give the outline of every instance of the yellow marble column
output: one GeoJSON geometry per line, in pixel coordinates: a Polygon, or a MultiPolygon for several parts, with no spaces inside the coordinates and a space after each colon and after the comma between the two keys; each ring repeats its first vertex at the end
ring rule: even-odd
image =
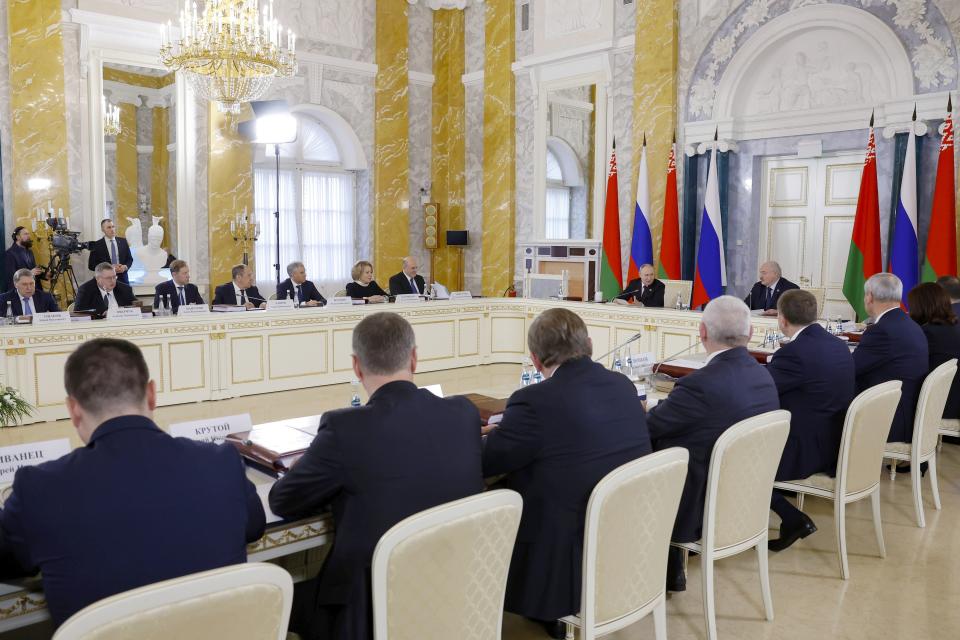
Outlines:
{"type": "Polygon", "coordinates": [[[378,69],[375,86],[374,219],[374,267],[382,282],[409,252],[409,149],[408,86],[409,82],[408,59],[408,21],[406,0],[376,0],[376,62],[378,69]]]}
{"type": "MultiPolygon", "coordinates": [[[[209,233],[211,300],[214,287],[229,281],[231,267],[242,262],[243,250],[239,243],[235,243],[230,232],[230,223],[238,212],[248,211],[252,217],[254,210],[252,159],[252,145],[239,137],[236,131],[236,122],[246,120],[253,116],[249,112],[230,119],[220,113],[213,102],[209,104],[208,186],[208,225],[209,233]]],[[[254,267],[254,250],[250,249],[250,267],[254,267]]]]}
{"type": "Polygon", "coordinates": [[[138,165],[137,142],[137,123],[136,106],[128,103],[120,103],[120,124],[121,130],[116,139],[116,162],[115,199],[116,207],[114,219],[121,221],[128,217],[139,217],[138,200],[138,165]]]}
{"type": "Polygon", "coordinates": [[[459,249],[446,247],[443,241],[447,230],[465,228],[465,93],[462,77],[465,67],[464,26],[464,12],[460,10],[436,10],[434,14],[433,71],[435,78],[432,94],[432,154],[431,191],[432,199],[440,205],[440,245],[435,254],[434,279],[452,288],[456,286],[459,255],[459,249]]]}
{"type": "MultiPolygon", "coordinates": [[[[67,134],[64,87],[63,47],[61,26],[62,12],[60,0],[8,0],[7,12],[9,41],[9,77],[11,90],[11,157],[3,159],[11,165],[13,196],[12,208],[14,224],[30,227],[31,213],[36,207],[45,206],[48,199],[55,208],[63,208],[66,215],[70,210],[68,181],[67,134]]],[[[46,263],[48,256],[47,248],[36,245],[34,250],[38,263],[46,263]]]]}
{"type": "Polygon", "coordinates": [[[487,0],[485,15],[485,44],[483,126],[483,224],[482,251],[482,291],[485,296],[499,296],[513,282],[515,245],[515,82],[511,66],[514,59],[515,43],[515,0],[487,0]]]}
{"type": "Polygon", "coordinates": [[[667,161],[676,125],[678,50],[678,23],[677,0],[647,0],[637,4],[634,67],[633,138],[633,165],[631,188],[635,193],[643,137],[646,132],[653,249],[655,259],[659,256],[662,228],[667,161]]]}
{"type": "Polygon", "coordinates": [[[164,248],[170,248],[170,232],[168,202],[169,154],[167,147],[169,143],[169,109],[165,107],[153,107],[152,112],[152,141],[151,208],[153,215],[162,217],[160,225],[164,230],[164,248]]]}

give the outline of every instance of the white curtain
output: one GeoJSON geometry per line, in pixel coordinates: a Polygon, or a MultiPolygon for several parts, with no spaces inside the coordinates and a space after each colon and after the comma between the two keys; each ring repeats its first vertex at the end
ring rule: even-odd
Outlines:
{"type": "MultiPolygon", "coordinates": [[[[269,295],[262,289],[273,290],[276,283],[276,236],[275,218],[273,214],[276,209],[276,171],[272,169],[257,167],[254,173],[255,214],[261,230],[255,253],[256,280],[264,296],[269,295]]],[[[297,171],[288,169],[280,169],[280,257],[281,279],[286,279],[286,265],[295,260],[301,260],[300,238],[301,234],[298,210],[296,180],[297,171]]]]}
{"type": "Polygon", "coordinates": [[[331,295],[349,282],[354,253],[354,182],[352,174],[311,172],[305,170],[302,175],[302,189],[303,259],[308,275],[323,292],[331,295]]]}
{"type": "Polygon", "coordinates": [[[546,192],[545,233],[547,239],[569,239],[570,235],[570,188],[562,187],[547,187],[546,192]]]}

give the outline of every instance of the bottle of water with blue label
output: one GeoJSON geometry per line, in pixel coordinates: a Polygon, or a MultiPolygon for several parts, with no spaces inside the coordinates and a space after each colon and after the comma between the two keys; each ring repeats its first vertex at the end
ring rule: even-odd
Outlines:
{"type": "Polygon", "coordinates": [[[612,366],[612,370],[622,374],[622,367],[623,369],[621,357],[619,350],[614,353],[614,356],[612,366]]]}
{"type": "Polygon", "coordinates": [[[358,379],[354,379],[351,383],[351,398],[350,403],[351,407],[361,407],[361,400],[359,391],[360,387],[360,383],[358,379]]]}
{"type": "Polygon", "coordinates": [[[542,374],[540,370],[535,369],[533,376],[533,382],[534,384],[538,383],[543,382],[544,379],[542,374]]]}
{"type": "Polygon", "coordinates": [[[526,387],[530,385],[532,377],[531,375],[529,362],[526,358],[522,364],[522,368],[520,380],[520,387],[526,387]]]}

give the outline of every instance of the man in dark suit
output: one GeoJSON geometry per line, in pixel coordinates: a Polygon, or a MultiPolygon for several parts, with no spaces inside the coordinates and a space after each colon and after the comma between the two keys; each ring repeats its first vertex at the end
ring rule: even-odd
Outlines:
{"type": "Polygon", "coordinates": [[[113,265],[117,275],[118,281],[125,284],[129,284],[127,271],[133,265],[133,257],[126,239],[116,235],[116,228],[114,222],[110,219],[103,219],[101,223],[101,229],[103,233],[103,237],[92,244],[88,258],[88,270],[93,271],[97,265],[105,262],[113,265]]]}
{"type": "Polygon", "coordinates": [[[928,372],[928,344],[922,329],[900,309],[902,294],[902,283],[896,275],[889,273],[877,273],[866,281],[864,289],[865,308],[874,321],[863,334],[853,354],[855,364],[857,389],[858,393],[878,384],[892,380],[902,380],[901,396],[888,437],[888,442],[911,442],[916,406],[922,384],[928,372]]]}
{"type": "Polygon", "coordinates": [[[265,521],[262,504],[235,449],[170,437],[152,421],[157,391],[140,350],[130,342],[114,339],[96,339],[83,343],[67,360],[64,373],[68,413],[85,445],[60,459],[17,470],[12,491],[0,514],[0,554],[7,560],[4,578],[42,573],[46,602],[56,626],[87,605],[117,593],[172,578],[246,561],[246,544],[262,537],[265,521]]]}
{"type": "Polygon", "coordinates": [[[118,281],[118,277],[112,265],[105,262],[96,266],[94,272],[94,278],[84,283],[78,289],[73,308],[78,311],[95,311],[101,316],[111,309],[139,304],[130,285],[118,281]]]}
{"type": "Polygon", "coordinates": [[[171,280],[156,285],[153,308],[160,308],[163,296],[172,311],[175,315],[181,304],[205,304],[196,285],[190,283],[190,274],[189,267],[184,260],[175,260],[170,264],[171,280]]]}
{"type": "Polygon", "coordinates": [[[417,512],[482,491],[480,419],[477,409],[463,397],[439,398],[412,383],[417,360],[415,338],[411,325],[394,313],[377,313],[366,317],[355,327],[352,338],[354,372],[370,396],[366,406],[324,412],[315,440],[293,468],[270,491],[270,508],[278,515],[289,518],[310,515],[331,507],[338,532],[320,574],[313,580],[297,585],[291,629],[305,639],[372,640],[371,564],[374,549],[381,536],[397,522],[417,512]]]}
{"type": "Polygon", "coordinates": [[[41,275],[45,272],[43,268],[37,266],[32,250],[33,241],[29,230],[22,226],[17,226],[12,234],[13,244],[5,253],[4,266],[4,275],[7,279],[3,291],[8,291],[12,288],[13,274],[21,269],[29,269],[35,280],[36,289],[42,291],[41,275]]]}
{"type": "Polygon", "coordinates": [[[287,266],[288,279],[284,280],[277,288],[277,298],[282,299],[296,299],[301,306],[313,307],[326,305],[326,301],[314,284],[306,278],[305,267],[302,262],[293,262],[287,266]]]}
{"type": "Polygon", "coordinates": [[[417,259],[411,255],[403,259],[402,264],[402,271],[392,276],[389,280],[389,288],[390,294],[394,296],[404,294],[423,294],[425,291],[425,282],[423,277],[417,274],[419,267],[417,259]]]}
{"type": "Polygon", "coordinates": [[[0,314],[16,316],[59,311],[59,307],[51,294],[37,290],[33,273],[30,269],[22,268],[15,272],[12,279],[14,288],[0,296],[0,314]],[[12,313],[7,314],[8,302],[12,313]]]}
{"type": "MultiPolygon", "coordinates": [[[[699,334],[707,354],[707,365],[678,380],[669,396],[648,412],[647,421],[655,451],[677,446],[689,449],[690,457],[687,476],[672,537],[676,542],[694,542],[702,537],[702,522],[710,458],[716,441],[724,431],[738,422],[779,408],[777,389],[771,376],[745,349],[752,333],[749,310],[741,300],[731,296],[722,296],[708,302],[699,325],[699,334]]],[[[671,547],[668,564],[667,589],[673,591],[684,591],[685,585],[681,549],[671,547]]]]}
{"type": "Polygon", "coordinates": [[[243,306],[247,309],[266,308],[266,301],[253,283],[254,271],[248,266],[239,264],[232,267],[231,272],[232,281],[216,287],[213,303],[215,305],[228,305],[243,306]]]}
{"type": "Polygon", "coordinates": [[[542,623],[552,637],[563,638],[565,629],[556,620],[580,611],[584,522],[589,497],[598,481],[616,468],[652,451],[643,408],[633,383],[625,376],[608,370],[591,360],[592,345],[582,318],[568,310],[555,307],[540,314],[529,327],[528,342],[533,364],[544,374],[545,382],[519,389],[510,396],[501,424],[485,437],[483,460],[484,476],[508,475],[503,484],[523,495],[524,508],[508,576],[505,609],[542,623]]]}
{"type": "MultiPolygon", "coordinates": [[[[778,323],[782,333],[792,339],[775,353],[767,369],[776,384],[781,408],[791,412],[790,431],[776,476],[776,480],[800,480],[816,473],[835,474],[846,410],[855,396],[855,374],[853,358],[846,343],[830,334],[817,323],[817,301],[812,293],[801,290],[785,291],[778,301],[778,323]]],[[[808,516],[788,502],[781,493],[775,490],[771,500],[771,509],[781,518],[780,537],[767,542],[771,550],[780,551],[816,531],[816,526],[808,516]]]]}
{"type": "Polygon", "coordinates": [[[938,278],[936,283],[945,289],[950,298],[952,308],[955,314],[960,318],[960,280],[954,275],[946,275],[938,278]]]}
{"type": "Polygon", "coordinates": [[[800,288],[796,284],[782,277],[781,267],[777,262],[769,261],[761,265],[759,271],[759,281],[754,284],[749,295],[743,300],[751,310],[763,310],[765,315],[777,315],[777,303],[780,295],[785,291],[800,288]]]}
{"type": "Polygon", "coordinates": [[[628,283],[623,294],[614,299],[618,301],[631,302],[635,304],[639,304],[645,307],[664,307],[665,284],[655,277],[654,267],[650,264],[643,264],[639,270],[639,277],[628,283]]]}

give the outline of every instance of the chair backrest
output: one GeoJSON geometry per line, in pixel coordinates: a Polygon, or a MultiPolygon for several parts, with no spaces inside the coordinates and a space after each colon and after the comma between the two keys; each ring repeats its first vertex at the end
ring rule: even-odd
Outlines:
{"type": "Polygon", "coordinates": [[[938,432],[947,400],[957,369],[957,359],[951,359],[938,366],[928,374],[922,385],[915,415],[913,439],[913,447],[919,447],[919,455],[926,455],[931,453],[935,448],[938,442],[938,432]]]}
{"type": "Polygon", "coordinates": [[[68,312],[73,312],[75,307],[75,302],[74,304],[73,302],[69,304],[66,310],[68,312]]]}
{"type": "Polygon", "coordinates": [[[837,491],[843,495],[860,493],[874,487],[880,480],[882,459],[891,425],[900,399],[902,382],[894,380],[871,387],[856,396],[849,406],[846,413],[837,468],[837,491]]]}
{"type": "Polygon", "coordinates": [[[817,287],[803,287],[802,289],[814,295],[817,306],[817,318],[824,318],[824,309],[826,289],[817,287]]]}
{"type": "Polygon", "coordinates": [[[333,297],[343,297],[347,295],[346,289],[344,288],[339,290],[335,293],[333,297]]]}
{"type": "Polygon", "coordinates": [[[499,640],[507,575],[522,509],[522,499],[518,493],[508,490],[496,490],[444,504],[409,517],[394,526],[382,536],[374,552],[372,567],[374,626],[374,640],[396,640],[432,638],[470,638],[474,640],[499,640]]]}
{"type": "Polygon", "coordinates": [[[561,288],[564,292],[569,292],[569,271],[565,271],[561,274],[526,273],[524,277],[524,283],[523,294],[524,298],[549,299],[557,296],[558,292],[561,288]]]}
{"type": "Polygon", "coordinates": [[[728,428],[716,441],[711,457],[704,513],[703,534],[705,548],[720,549],[733,546],[749,540],[768,528],[770,502],[774,479],[789,431],[790,411],[777,410],[743,420],[728,428]]]}
{"type": "Polygon", "coordinates": [[[292,579],[287,571],[275,565],[262,563],[249,563],[222,568],[165,581],[121,593],[92,604],[70,617],[56,632],[54,640],[170,640],[197,640],[213,638],[230,638],[234,640],[285,640],[291,610],[293,591],[292,579]]]}
{"type": "Polygon", "coordinates": [[[268,296],[268,300],[275,300],[279,299],[277,297],[278,294],[275,292],[268,296]]]}
{"type": "Polygon", "coordinates": [[[588,502],[584,540],[582,600],[580,614],[587,628],[627,616],[664,593],[667,556],[673,526],[686,477],[689,455],[686,449],[675,447],[639,458],[612,471],[596,485],[588,502]]]}
{"type": "Polygon", "coordinates": [[[689,307],[692,295],[693,281],[689,280],[672,280],[666,279],[661,281],[665,284],[664,301],[664,305],[669,308],[673,308],[679,293],[685,307],[689,307]]]}

